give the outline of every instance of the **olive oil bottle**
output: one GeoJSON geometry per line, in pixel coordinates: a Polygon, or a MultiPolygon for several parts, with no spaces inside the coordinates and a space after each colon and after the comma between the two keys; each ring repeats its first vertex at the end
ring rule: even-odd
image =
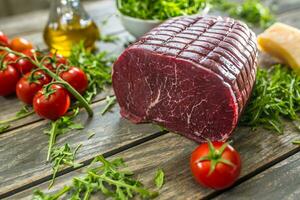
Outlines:
{"type": "Polygon", "coordinates": [[[100,37],[98,28],[95,23],[88,15],[82,6],[79,0],[51,0],[50,16],[47,24],[44,30],[44,39],[49,48],[52,53],[57,53],[67,57],[70,55],[71,51],[73,45],[77,44],[83,40],[85,47],[89,50],[93,50],[95,46],[95,42],[100,37]]]}

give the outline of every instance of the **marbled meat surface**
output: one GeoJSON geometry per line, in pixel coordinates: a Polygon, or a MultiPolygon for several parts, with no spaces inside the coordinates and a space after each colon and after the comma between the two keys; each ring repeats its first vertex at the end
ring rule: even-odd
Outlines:
{"type": "Polygon", "coordinates": [[[125,50],[115,63],[113,69],[113,86],[121,111],[121,115],[135,123],[152,122],[159,124],[170,130],[181,134],[198,142],[202,142],[207,139],[215,141],[226,140],[233,131],[248,100],[255,80],[256,72],[257,48],[255,35],[244,23],[228,18],[209,16],[191,16],[168,20],[145,35],[125,50]]]}

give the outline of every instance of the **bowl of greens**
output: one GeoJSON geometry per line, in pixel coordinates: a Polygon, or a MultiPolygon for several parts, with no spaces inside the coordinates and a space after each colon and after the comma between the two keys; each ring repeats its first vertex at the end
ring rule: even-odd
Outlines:
{"type": "Polygon", "coordinates": [[[209,5],[207,0],[142,0],[117,0],[117,7],[120,14],[120,18],[123,25],[129,33],[133,35],[138,38],[146,33],[164,21],[170,18],[184,15],[207,14],[209,9],[209,5]]]}

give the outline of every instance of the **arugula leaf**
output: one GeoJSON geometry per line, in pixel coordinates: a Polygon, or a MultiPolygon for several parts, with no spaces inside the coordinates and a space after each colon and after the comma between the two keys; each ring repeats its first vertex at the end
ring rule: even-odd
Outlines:
{"type": "Polygon", "coordinates": [[[20,109],[22,110],[18,111],[14,117],[1,121],[0,122],[0,133],[1,133],[7,130],[10,126],[10,122],[16,121],[20,119],[24,118],[33,114],[34,114],[34,112],[29,106],[25,105],[20,109]]]}
{"type": "Polygon", "coordinates": [[[142,183],[134,178],[132,172],[124,171],[120,170],[120,167],[126,166],[123,160],[119,158],[112,161],[108,161],[102,156],[98,156],[93,160],[92,164],[97,166],[95,167],[89,167],[84,177],[82,178],[74,177],[71,185],[67,186],[56,194],[49,195],[44,193],[40,191],[35,191],[33,200],[53,200],[57,199],[68,192],[68,199],[90,199],[92,194],[95,194],[96,192],[100,192],[106,196],[116,200],[123,200],[132,199],[138,197],[145,199],[151,199],[157,197],[158,193],[150,190],[144,187],[142,183]],[[100,166],[96,164],[101,164],[100,166]]]}
{"type": "Polygon", "coordinates": [[[199,13],[208,5],[208,0],[145,0],[141,1],[137,0],[118,0],[117,5],[120,12],[126,15],[137,18],[146,19],[151,19],[164,20],[173,17],[184,15],[190,15],[194,14],[199,13]]]}
{"type": "Polygon", "coordinates": [[[16,117],[19,117],[29,113],[33,110],[29,108],[31,107],[27,105],[24,105],[21,109],[21,110],[16,113],[16,117]]]}
{"type": "Polygon", "coordinates": [[[106,99],[106,103],[107,103],[106,105],[101,112],[101,115],[104,115],[115,103],[116,105],[116,98],[115,96],[109,97],[111,96],[107,96],[106,99]]]}
{"type": "Polygon", "coordinates": [[[178,16],[187,15],[191,15],[199,13],[207,7],[220,10],[228,13],[232,17],[238,18],[243,20],[247,22],[252,25],[257,25],[263,28],[270,26],[274,21],[274,17],[271,13],[270,10],[261,3],[260,0],[246,0],[242,3],[236,3],[229,0],[145,0],[141,1],[137,0],[117,0],[118,9],[122,14],[137,18],[146,19],[152,19],[165,20],[169,18],[178,16]]]}
{"type": "Polygon", "coordinates": [[[287,67],[280,65],[276,65],[268,69],[258,68],[255,86],[252,92],[252,95],[249,101],[249,103],[240,119],[240,124],[253,127],[263,126],[264,128],[274,130],[278,133],[283,133],[284,125],[282,118],[285,118],[292,121],[298,122],[300,119],[297,113],[300,111],[300,77],[293,71],[287,67]]]}
{"type": "Polygon", "coordinates": [[[55,194],[52,195],[46,194],[39,190],[34,191],[33,195],[32,200],[56,200],[58,199],[70,190],[71,188],[67,186],[65,186],[65,187],[55,194]]]}
{"type": "Polygon", "coordinates": [[[245,1],[241,4],[236,3],[228,2],[225,0],[216,0],[222,3],[216,4],[216,6],[218,6],[222,10],[226,12],[232,17],[242,19],[252,26],[259,26],[263,28],[267,28],[275,22],[275,17],[271,14],[270,10],[261,3],[260,0],[247,0],[245,1]]]}
{"type": "Polygon", "coordinates": [[[64,166],[70,166],[74,168],[81,166],[82,165],[75,162],[75,157],[76,153],[78,150],[82,145],[83,144],[80,144],[76,147],[74,151],[72,152],[70,147],[69,144],[65,144],[64,146],[57,148],[59,147],[55,147],[52,149],[51,156],[51,162],[53,163],[52,170],[53,168],[53,173],[51,182],[49,186],[50,189],[54,183],[56,176],[57,172],[64,166]]]}
{"type": "Polygon", "coordinates": [[[72,130],[80,130],[84,128],[84,127],[82,124],[74,122],[74,118],[79,114],[79,108],[77,107],[78,108],[74,108],[71,115],[66,115],[53,122],[49,123],[51,124],[51,129],[49,130],[43,131],[50,136],[49,139],[49,144],[47,157],[47,161],[49,161],[50,160],[51,152],[56,140],[57,136],[64,134],[69,131],[72,130]]]}
{"type": "Polygon", "coordinates": [[[2,124],[4,125],[0,125],[0,133],[1,133],[7,130],[10,126],[9,124],[2,124]]]}
{"type": "Polygon", "coordinates": [[[87,76],[89,81],[89,85],[87,90],[84,95],[85,99],[90,103],[95,95],[96,96],[101,90],[105,88],[106,85],[111,85],[111,75],[112,65],[115,59],[115,57],[108,56],[107,52],[103,51],[97,54],[94,54],[84,49],[83,41],[80,44],[72,48],[72,52],[69,58],[70,65],[76,66],[80,68],[85,72],[87,76]]]}
{"type": "Polygon", "coordinates": [[[88,134],[88,139],[92,139],[90,138],[94,137],[95,134],[97,134],[93,131],[89,131],[88,134]]]}
{"type": "Polygon", "coordinates": [[[164,183],[164,173],[162,169],[158,169],[155,176],[155,179],[154,179],[156,187],[160,189],[160,187],[161,189],[164,183]]]}

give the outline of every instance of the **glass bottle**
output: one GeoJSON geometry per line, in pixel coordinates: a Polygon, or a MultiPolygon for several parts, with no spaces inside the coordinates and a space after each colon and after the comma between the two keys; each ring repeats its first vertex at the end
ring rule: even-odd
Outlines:
{"type": "Polygon", "coordinates": [[[93,20],[89,16],[81,5],[80,0],[50,0],[51,2],[50,13],[48,22],[44,30],[44,39],[49,48],[52,53],[57,53],[67,57],[70,55],[72,46],[79,43],[82,40],[87,50],[93,50],[95,46],[95,41],[100,38],[98,28],[93,20]]]}

